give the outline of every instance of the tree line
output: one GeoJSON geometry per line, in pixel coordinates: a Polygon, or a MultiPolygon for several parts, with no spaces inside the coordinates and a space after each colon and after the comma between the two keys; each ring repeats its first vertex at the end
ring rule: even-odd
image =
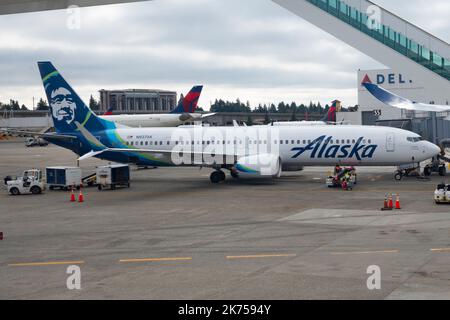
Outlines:
{"type": "MultiPolygon", "coordinates": [[[[0,111],[30,111],[30,108],[27,108],[24,104],[20,105],[20,104],[17,100],[13,100],[11,99],[9,103],[5,104],[0,102],[0,111]]],[[[47,111],[49,110],[49,106],[47,101],[41,98],[40,98],[38,102],[37,101],[36,110],[39,111],[47,111]]],[[[89,106],[91,110],[96,111],[100,110],[100,101],[96,100],[91,94],[89,102],[89,106]]]]}
{"type": "MultiPolygon", "coordinates": [[[[317,114],[326,114],[330,107],[327,103],[324,107],[320,102],[315,103],[311,101],[308,105],[302,103],[298,104],[294,102],[289,103],[281,102],[276,105],[272,103],[268,104],[259,104],[255,107],[251,106],[248,100],[245,104],[238,99],[235,101],[225,101],[221,99],[216,99],[214,103],[211,105],[210,112],[218,113],[221,112],[227,113],[231,112],[238,113],[292,113],[294,118],[296,114],[314,113],[317,114]]],[[[17,111],[20,110],[25,111],[29,110],[24,104],[20,105],[19,101],[13,100],[9,100],[11,101],[7,104],[0,103],[0,111],[9,110],[17,111]]],[[[89,107],[94,111],[100,110],[100,102],[91,95],[89,101],[89,107]]],[[[49,110],[49,106],[46,100],[40,98],[36,106],[36,110],[41,111],[49,110]]],[[[343,111],[357,111],[357,106],[343,109],[343,111]]],[[[205,111],[201,108],[198,108],[198,111],[205,111]]]]}
{"type": "MultiPolygon", "coordinates": [[[[249,113],[297,113],[301,114],[308,113],[324,114],[328,112],[330,105],[326,104],[324,107],[320,102],[315,103],[311,102],[307,105],[302,103],[298,104],[295,102],[288,103],[284,102],[281,102],[276,105],[272,103],[268,104],[260,104],[256,107],[252,108],[249,102],[243,103],[238,99],[235,101],[225,101],[221,99],[216,99],[214,103],[211,106],[210,112],[226,112],[249,113]]],[[[345,108],[342,109],[346,110],[345,108]]]]}

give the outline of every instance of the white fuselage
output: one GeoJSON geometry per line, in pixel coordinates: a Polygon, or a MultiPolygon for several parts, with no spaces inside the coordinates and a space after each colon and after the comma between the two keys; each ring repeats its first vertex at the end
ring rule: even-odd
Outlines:
{"type": "Polygon", "coordinates": [[[275,122],[271,125],[276,126],[311,126],[322,125],[326,125],[328,124],[323,121],[294,121],[290,122],[275,122]]]}
{"type": "Polygon", "coordinates": [[[140,115],[116,115],[98,116],[105,120],[111,121],[124,126],[136,128],[159,127],[175,127],[181,125],[186,121],[193,121],[202,117],[202,114],[144,114],[140,115]]]}
{"type": "Polygon", "coordinates": [[[283,165],[322,166],[337,165],[390,166],[422,162],[440,153],[440,148],[429,142],[421,140],[417,134],[396,128],[367,126],[325,126],[318,126],[266,127],[262,126],[248,127],[201,127],[136,129],[130,128],[122,128],[116,129],[116,133],[121,139],[127,148],[134,149],[157,150],[183,152],[223,154],[233,154],[239,157],[255,154],[278,154],[283,165]]]}

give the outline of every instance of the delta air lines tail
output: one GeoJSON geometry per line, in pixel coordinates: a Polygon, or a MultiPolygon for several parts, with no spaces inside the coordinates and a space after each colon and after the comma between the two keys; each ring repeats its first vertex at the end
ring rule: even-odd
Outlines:
{"type": "Polygon", "coordinates": [[[190,113],[194,113],[197,108],[199,99],[203,88],[203,86],[194,86],[191,90],[184,98],[185,99],[181,99],[177,107],[170,113],[175,114],[190,113]]]}

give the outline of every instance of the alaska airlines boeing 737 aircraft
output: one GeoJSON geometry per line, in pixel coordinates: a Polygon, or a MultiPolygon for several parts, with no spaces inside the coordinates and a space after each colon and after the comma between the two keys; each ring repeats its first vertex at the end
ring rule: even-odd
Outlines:
{"type": "Polygon", "coordinates": [[[56,130],[56,134],[44,134],[40,136],[53,143],[71,150],[80,156],[80,160],[94,157],[114,162],[153,166],[188,166],[209,167],[215,169],[211,175],[211,181],[217,183],[226,179],[223,169],[230,170],[233,177],[279,177],[283,169],[291,171],[298,170],[304,166],[362,165],[367,166],[392,166],[419,163],[440,153],[440,147],[421,139],[417,134],[397,128],[361,126],[344,126],[240,127],[208,127],[196,126],[185,128],[118,128],[115,123],[99,118],[83,103],[81,99],[50,62],[39,62],[39,67],[56,130]]]}

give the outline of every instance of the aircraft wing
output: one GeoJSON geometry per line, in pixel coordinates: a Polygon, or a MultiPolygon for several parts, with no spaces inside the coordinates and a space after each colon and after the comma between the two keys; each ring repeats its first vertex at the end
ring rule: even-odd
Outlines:
{"type": "MultiPolygon", "coordinates": [[[[147,149],[127,148],[103,148],[105,149],[94,151],[94,150],[78,158],[78,160],[82,161],[90,158],[95,157],[106,152],[127,153],[136,153],[147,154],[152,156],[158,160],[170,160],[173,155],[183,154],[187,154],[191,156],[199,156],[202,160],[204,155],[211,155],[208,153],[200,152],[184,151],[154,150],[147,149]]],[[[239,158],[244,155],[229,154],[223,153],[214,153],[215,157],[234,157],[235,159],[239,158]]],[[[205,165],[203,163],[198,165],[205,165]]]]}
{"type": "Polygon", "coordinates": [[[415,102],[392,93],[387,90],[382,88],[377,85],[370,83],[363,83],[363,86],[376,98],[383,103],[393,107],[403,109],[415,111],[438,112],[443,112],[450,111],[450,105],[439,105],[420,103],[415,102]]]}
{"type": "Polygon", "coordinates": [[[0,133],[1,132],[14,135],[20,135],[24,136],[45,138],[62,139],[60,140],[69,139],[77,139],[77,136],[67,135],[63,135],[54,133],[36,132],[12,129],[4,128],[6,129],[0,129],[0,133]]]}
{"type": "Polygon", "coordinates": [[[209,113],[207,114],[203,114],[201,118],[205,118],[210,117],[216,115],[216,113],[209,113]]]}

